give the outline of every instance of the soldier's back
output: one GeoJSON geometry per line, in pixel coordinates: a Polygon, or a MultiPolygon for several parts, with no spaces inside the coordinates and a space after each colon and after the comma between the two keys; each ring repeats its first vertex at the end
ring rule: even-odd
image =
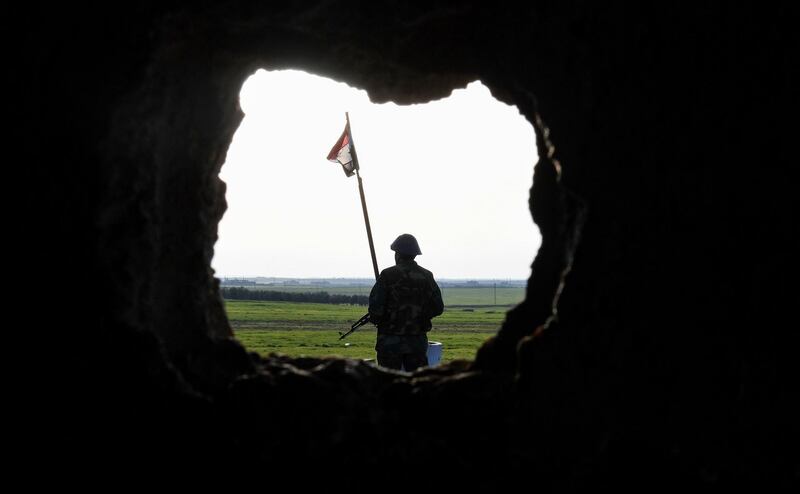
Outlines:
{"type": "Polygon", "coordinates": [[[379,331],[388,334],[418,334],[431,329],[430,319],[433,315],[431,307],[436,305],[436,298],[440,296],[431,272],[423,268],[413,261],[399,263],[381,272],[381,279],[386,291],[386,308],[387,316],[386,324],[379,324],[379,331]]]}

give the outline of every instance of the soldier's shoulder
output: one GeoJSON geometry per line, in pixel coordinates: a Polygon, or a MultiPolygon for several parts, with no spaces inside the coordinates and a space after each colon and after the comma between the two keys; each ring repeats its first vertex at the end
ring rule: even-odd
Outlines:
{"type": "Polygon", "coordinates": [[[386,268],[381,271],[380,274],[396,272],[398,270],[398,266],[397,265],[393,265],[391,266],[386,268]]]}
{"type": "Polygon", "coordinates": [[[393,278],[398,276],[399,272],[399,268],[395,265],[384,269],[380,272],[380,277],[385,279],[388,278],[393,278]]]}
{"type": "Polygon", "coordinates": [[[434,277],[432,272],[428,270],[421,266],[417,265],[417,267],[421,272],[427,276],[427,277],[432,278],[434,277]]]}

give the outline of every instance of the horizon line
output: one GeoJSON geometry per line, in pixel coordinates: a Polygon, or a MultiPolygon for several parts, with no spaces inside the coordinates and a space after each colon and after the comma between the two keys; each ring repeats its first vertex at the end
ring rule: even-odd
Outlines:
{"type": "MultiPolygon", "coordinates": [[[[374,276],[320,276],[316,277],[304,276],[300,277],[296,276],[267,276],[259,275],[251,276],[247,275],[239,276],[228,276],[216,275],[213,277],[220,279],[253,279],[257,278],[274,279],[310,280],[322,280],[345,279],[357,279],[359,280],[374,279],[374,276]]],[[[529,278],[497,277],[461,277],[437,276],[436,279],[465,280],[500,280],[523,281],[527,281],[529,278]]]]}

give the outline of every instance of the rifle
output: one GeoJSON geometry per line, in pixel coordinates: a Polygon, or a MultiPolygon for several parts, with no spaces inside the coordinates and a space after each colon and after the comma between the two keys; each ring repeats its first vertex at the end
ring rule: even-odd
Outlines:
{"type": "Polygon", "coordinates": [[[360,327],[370,322],[370,314],[368,313],[363,316],[357,321],[351,325],[351,329],[345,333],[339,332],[340,336],[339,340],[343,339],[360,327]]]}

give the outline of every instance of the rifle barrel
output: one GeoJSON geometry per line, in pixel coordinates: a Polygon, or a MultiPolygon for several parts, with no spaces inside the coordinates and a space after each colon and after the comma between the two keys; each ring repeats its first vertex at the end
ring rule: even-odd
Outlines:
{"type": "Polygon", "coordinates": [[[344,334],[340,333],[339,341],[344,338],[353,332],[358,328],[370,322],[370,314],[368,313],[363,316],[357,321],[351,325],[351,329],[344,334]]]}

